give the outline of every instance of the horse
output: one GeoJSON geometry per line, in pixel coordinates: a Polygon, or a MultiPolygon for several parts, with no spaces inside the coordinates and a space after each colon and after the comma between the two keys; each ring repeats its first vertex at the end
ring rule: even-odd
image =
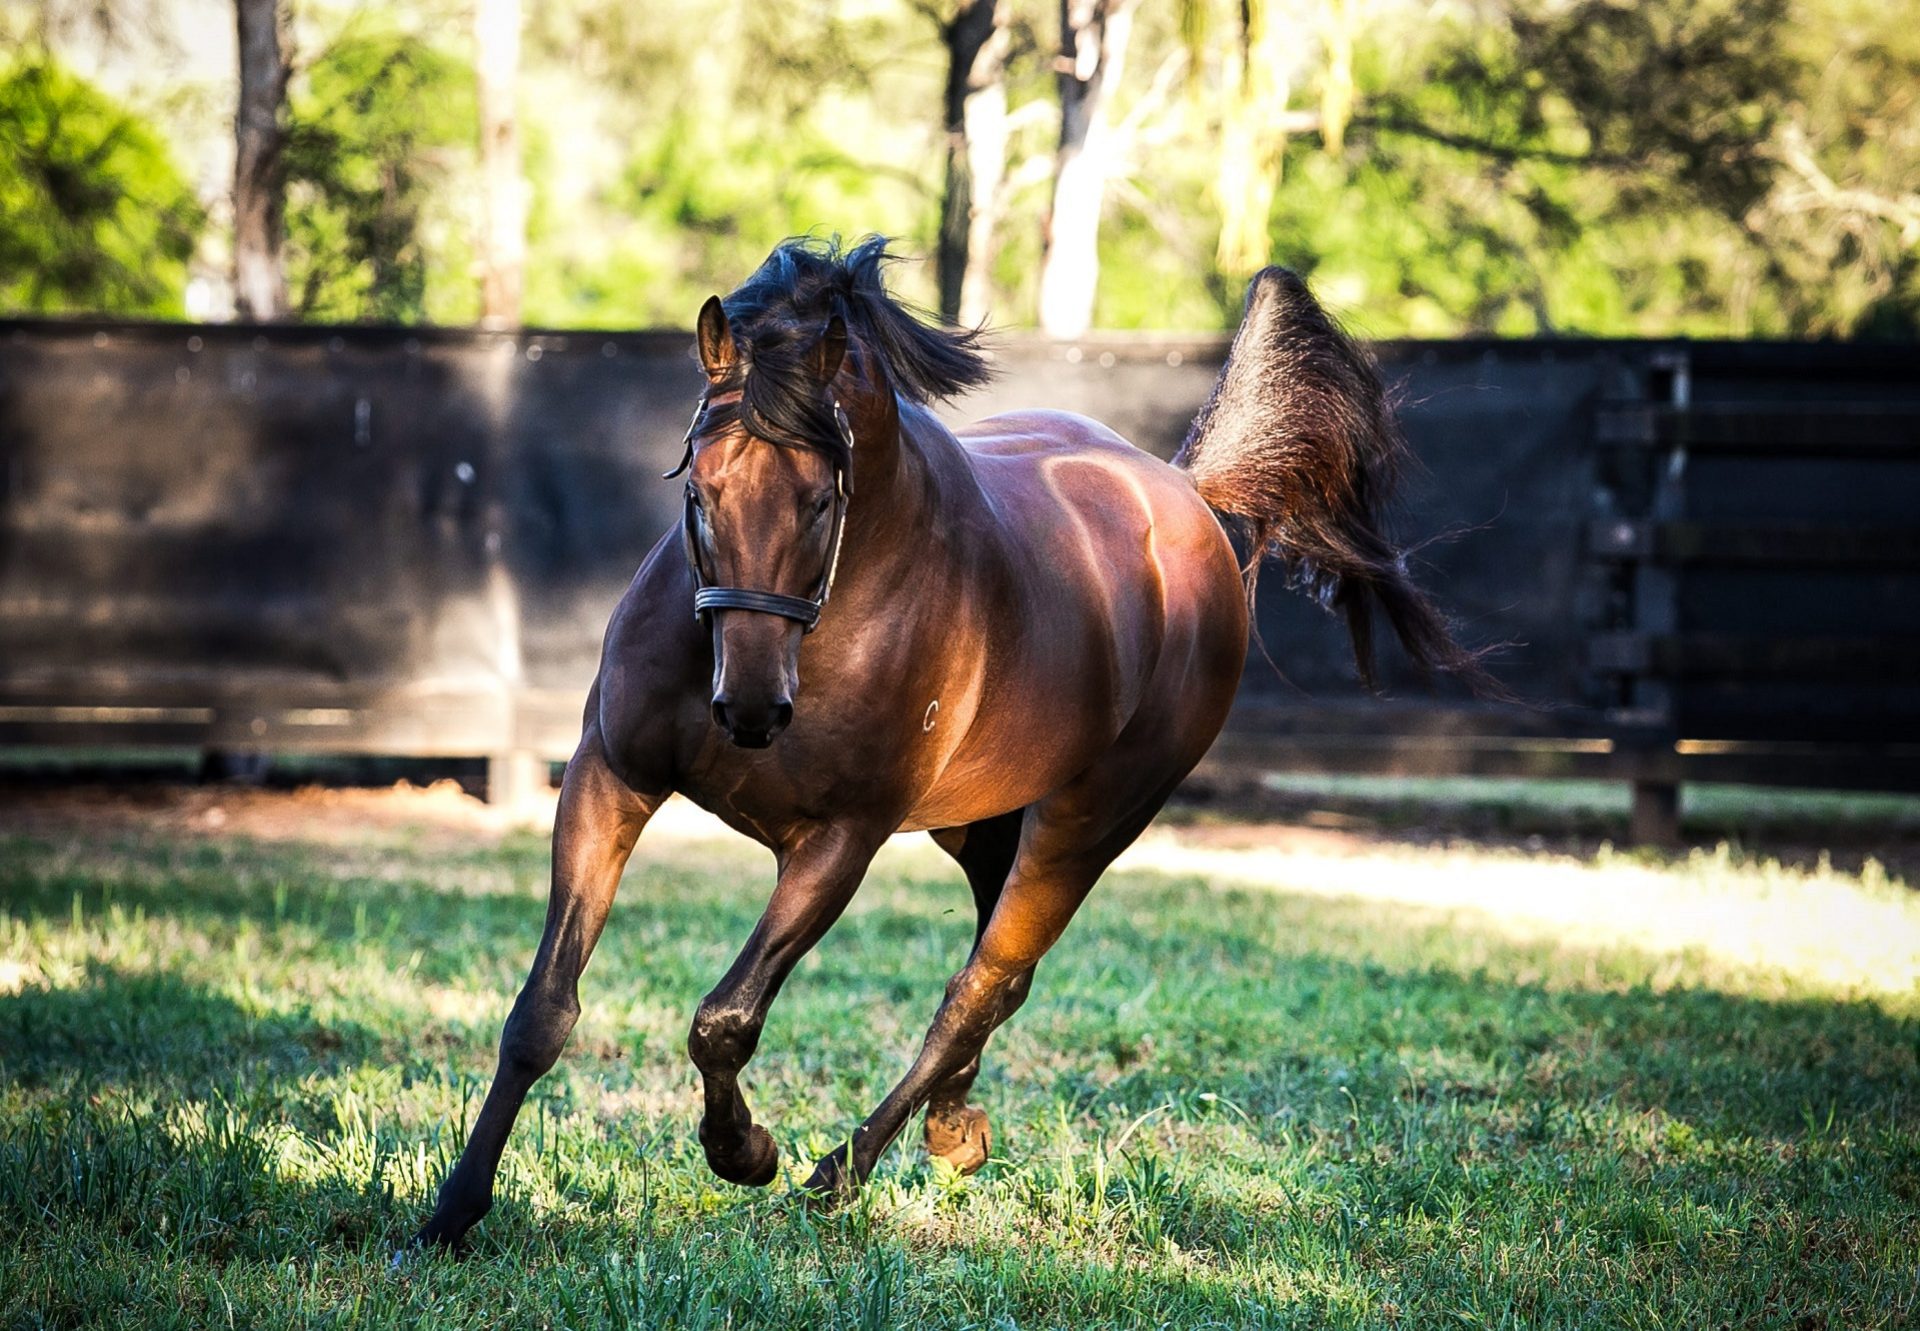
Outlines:
{"type": "Polygon", "coordinates": [[[1416,664],[1482,683],[1487,676],[1410,574],[1380,520],[1404,448],[1373,360],[1329,318],[1298,276],[1276,267],[1256,275],[1220,378],[1171,466],[1084,416],[1025,409],[950,430],[930,408],[990,379],[980,331],[934,325],[887,291],[888,241],[872,236],[852,246],[808,238],[782,243],[738,289],[700,309],[696,350],[707,380],[684,441],[682,521],[654,546],[613,612],[557,807],[545,932],[501,1036],[496,1077],[416,1244],[457,1248],[489,1208],[502,1149],[529,1088],[555,1064],[580,1011],[578,984],[647,820],[676,791],[775,853],[778,874],[763,915],[731,967],[698,1005],[686,1047],[704,1085],[699,1137],[710,1170],[736,1185],[767,1186],[779,1171],[776,1141],[751,1114],[740,1080],[782,983],[849,905],[875,852],[896,831],[925,831],[962,869],[978,911],[973,947],[948,985],[912,1067],[844,1144],[815,1162],[804,1192],[828,1202],[856,1190],[919,1110],[927,1151],[969,1174],[992,1149],[989,1119],[968,1099],[988,1037],[1026,1001],[1038,965],[1108,866],[1143,830],[1221,731],[1243,671],[1260,562],[1278,558],[1296,585],[1345,618],[1361,682],[1374,687],[1371,624],[1379,611],[1416,664]]]}

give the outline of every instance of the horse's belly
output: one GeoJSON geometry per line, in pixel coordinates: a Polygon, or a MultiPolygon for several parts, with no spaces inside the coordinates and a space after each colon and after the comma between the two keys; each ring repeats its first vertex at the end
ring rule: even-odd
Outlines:
{"type": "Polygon", "coordinates": [[[953,765],[918,801],[901,824],[900,831],[922,831],[966,825],[1016,809],[1023,808],[1059,788],[1098,754],[1089,754],[1078,762],[1040,763],[1021,755],[1009,755],[953,765]]]}

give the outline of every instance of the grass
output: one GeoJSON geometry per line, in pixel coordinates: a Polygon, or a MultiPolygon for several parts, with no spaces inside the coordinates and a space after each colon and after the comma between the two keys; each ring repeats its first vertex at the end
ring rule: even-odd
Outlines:
{"type": "Polygon", "coordinates": [[[1871,974],[1745,949],[1543,915],[1527,930],[1500,909],[1344,891],[1281,850],[1181,862],[1177,844],[1110,875],[1041,970],[1033,1001],[994,1043],[975,1098],[993,1115],[997,1158],[971,1180],[930,1169],[912,1132],[856,1207],[820,1217],[795,1202],[794,1179],[869,1109],[903,1068],[972,929],[959,876],[931,851],[889,851],[848,916],[788,985],[746,1079],[752,1105],[780,1142],[786,1175],[764,1194],[713,1181],[695,1143],[696,1082],[683,1050],[690,1011],[747,934],[769,888],[769,863],[745,845],[666,836],[644,842],[584,988],[586,1013],[561,1066],[529,1103],[471,1258],[387,1270],[392,1247],[418,1223],[484,1088],[499,1023],[528,961],[543,911],[546,846],[528,834],[484,846],[406,835],[353,846],[46,831],[0,838],[0,1326],[1102,1327],[1653,1326],[1900,1327],[1920,1321],[1920,993],[1900,969],[1901,938],[1920,940],[1920,901],[1884,875],[1787,868],[1734,854],[1577,860],[1475,849],[1366,853],[1356,863],[1384,877],[1443,868],[1463,884],[1539,871],[1543,891],[1607,897],[1610,874],[1664,887],[1675,909],[1826,913],[1851,901],[1876,934],[1871,974]]]}
{"type": "MultiPolygon", "coordinates": [[[[1321,806],[1349,812],[1386,827],[1439,821],[1444,826],[1624,836],[1633,792],[1628,782],[1573,779],[1375,776],[1276,771],[1261,778],[1258,788],[1286,808],[1321,806]]],[[[1804,840],[1809,834],[1910,840],[1920,833],[1920,794],[1774,788],[1695,782],[1682,785],[1680,815],[1683,829],[1696,836],[1742,839],[1804,840]]]]}

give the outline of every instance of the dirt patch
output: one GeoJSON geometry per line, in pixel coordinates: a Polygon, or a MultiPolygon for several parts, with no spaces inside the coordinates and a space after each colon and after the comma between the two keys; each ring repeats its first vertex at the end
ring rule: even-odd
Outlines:
{"type": "Polygon", "coordinates": [[[182,836],[227,837],[360,845],[385,839],[439,837],[466,842],[476,839],[491,842],[513,831],[543,831],[551,827],[555,797],[550,794],[511,809],[496,808],[466,793],[455,781],[445,779],[423,787],[404,782],[381,788],[304,787],[289,791],[220,785],[197,786],[176,784],[0,786],[0,832],[31,835],[70,835],[78,831],[127,831],[182,836]]]}
{"type": "MultiPolygon", "coordinates": [[[[401,841],[452,846],[491,844],[512,833],[545,835],[552,826],[558,792],[546,791],[510,809],[486,804],[450,779],[425,785],[265,788],[237,785],[150,782],[0,782],[0,833],[67,837],[105,832],[373,846],[401,841]]],[[[1264,796],[1227,798],[1209,792],[1175,799],[1143,840],[1211,852],[1260,852],[1335,860],[1397,852],[1497,851],[1589,861],[1610,853],[1618,834],[1554,825],[1499,827],[1478,816],[1436,807],[1424,821],[1394,824],[1358,800],[1329,809],[1327,802],[1264,796]]],[[[1870,860],[1899,880],[1920,882],[1920,839],[1911,828],[1864,824],[1820,828],[1793,826],[1747,836],[1706,827],[1680,846],[1634,852],[1645,863],[1675,862],[1730,841],[1744,857],[1762,857],[1812,872],[1828,867],[1859,874],[1870,860]]],[[[716,820],[677,796],[654,816],[647,839],[709,840],[735,837],[716,820]]]]}

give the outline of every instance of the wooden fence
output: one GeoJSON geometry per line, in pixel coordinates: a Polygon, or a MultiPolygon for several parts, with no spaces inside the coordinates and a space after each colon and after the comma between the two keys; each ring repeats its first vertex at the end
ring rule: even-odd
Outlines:
{"type": "MultiPolygon", "coordinates": [[[[636,565],[679,512],[670,466],[698,383],[685,333],[481,332],[10,321],[0,324],[0,742],[490,757],[499,780],[570,752],[606,617],[636,565]]],[[[1338,626],[1270,578],[1240,704],[1209,762],[1219,769],[1603,777],[1634,782],[1642,834],[1670,832],[1675,790],[1691,779],[1920,790],[1920,355],[1910,346],[1551,341],[1382,344],[1421,467],[1408,492],[1403,532],[1440,539],[1421,552],[1422,574],[1476,640],[1505,642],[1497,668],[1531,706],[1487,706],[1390,670],[1386,700],[1358,695],[1338,626]]],[[[1037,404],[1087,411],[1164,456],[1174,449],[1225,353],[1221,340],[1105,337],[1068,345],[1010,338],[999,348],[1000,381],[955,414],[1037,404]]]]}

